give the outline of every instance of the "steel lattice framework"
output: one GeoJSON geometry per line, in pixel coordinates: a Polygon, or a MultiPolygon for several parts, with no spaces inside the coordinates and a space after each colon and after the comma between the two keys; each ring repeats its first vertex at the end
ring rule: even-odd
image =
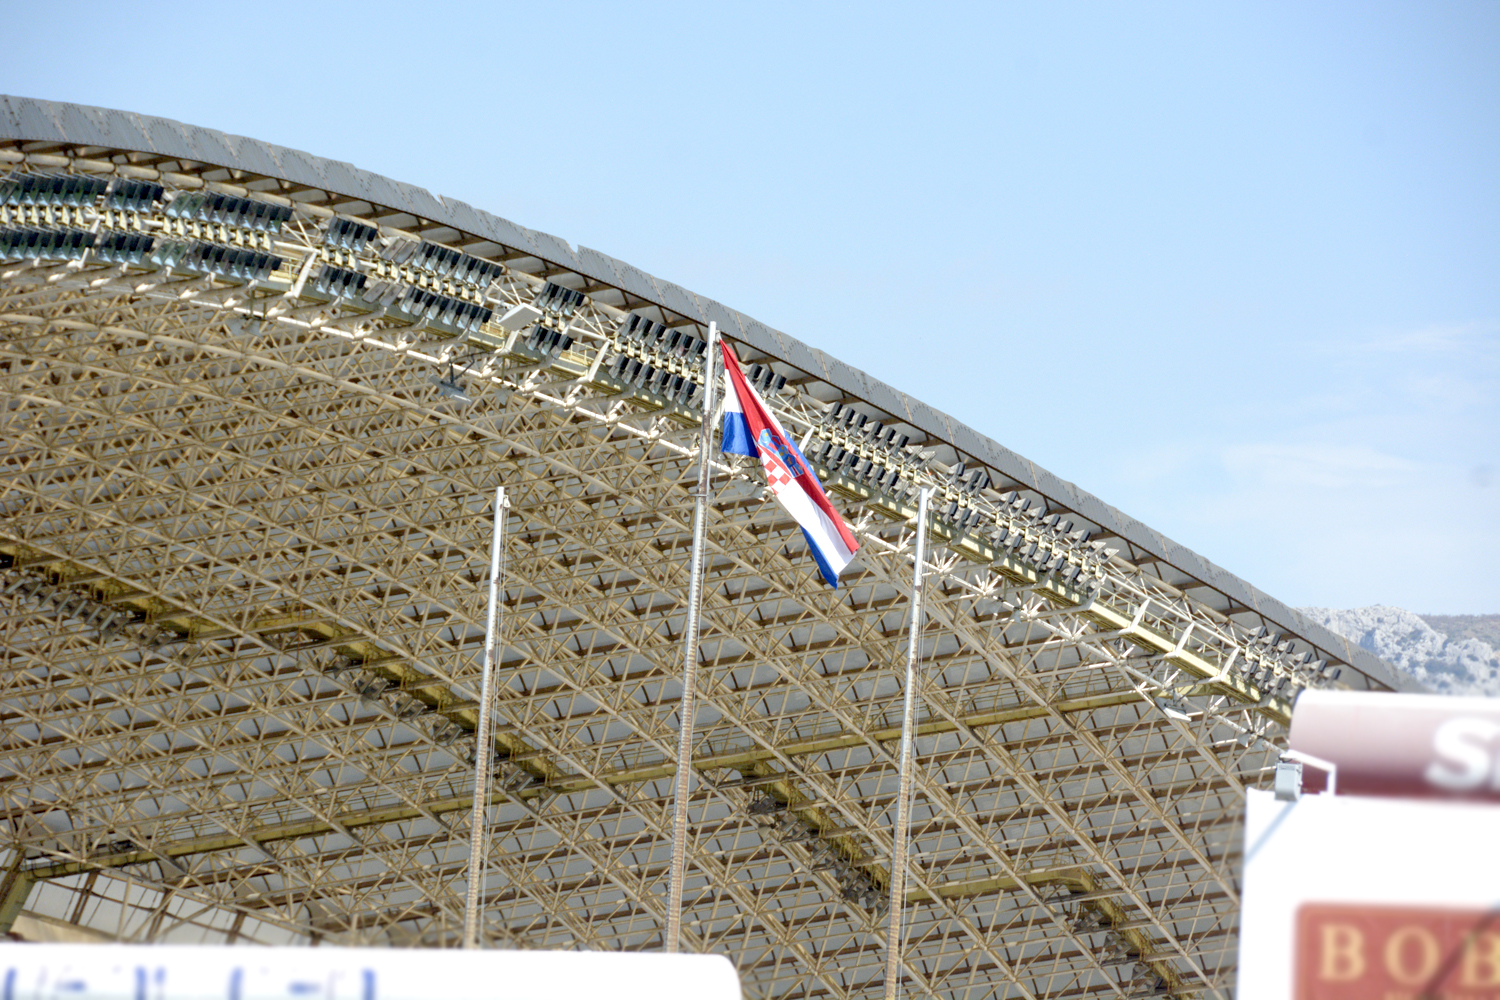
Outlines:
{"type": "Polygon", "coordinates": [[[460,929],[493,488],[511,490],[485,936],[498,947],[659,948],[663,922],[703,335],[710,320],[731,338],[855,528],[863,549],[838,591],[822,586],[795,527],[737,459],[720,459],[710,510],[685,946],[732,955],[750,997],[861,997],[879,992],[916,486],[936,485],[904,968],[910,993],[943,997],[1222,996],[1233,993],[1242,791],[1267,779],[1297,689],[1310,685],[1397,688],[1409,682],[1240,581],[940,414],[752,320],[595,253],[336,162],[156,119],[36,101],[0,98],[0,415],[4,468],[0,483],[0,812],[11,851],[0,917],[48,903],[64,920],[157,939],[197,926],[221,935],[452,946],[460,929]],[[473,398],[467,405],[432,384],[441,376],[473,398]]]}

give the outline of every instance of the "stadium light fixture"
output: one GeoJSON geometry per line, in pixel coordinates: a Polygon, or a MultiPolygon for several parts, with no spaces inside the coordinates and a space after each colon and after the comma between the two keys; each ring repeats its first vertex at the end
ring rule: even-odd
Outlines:
{"type": "Polygon", "coordinates": [[[122,178],[117,178],[110,187],[106,201],[106,207],[115,210],[141,212],[150,211],[154,205],[162,199],[165,193],[165,188],[159,184],[122,178]]]}
{"type": "Polygon", "coordinates": [[[92,205],[98,196],[106,191],[109,182],[91,176],[60,174],[33,174],[13,173],[0,180],[0,203],[24,205],[55,205],[73,207],[92,205]]]}
{"type": "Polygon", "coordinates": [[[1301,761],[1288,759],[1284,756],[1276,765],[1274,776],[1274,793],[1276,801],[1295,802],[1300,799],[1302,792],[1302,775],[1303,765],[1301,761]]]}
{"type": "Polygon", "coordinates": [[[237,197],[215,192],[185,192],[178,194],[166,207],[167,217],[188,219],[215,223],[266,233],[280,233],[283,224],[292,218],[293,212],[289,206],[263,202],[248,198],[237,197]]]}
{"type": "Polygon", "coordinates": [[[1154,703],[1168,718],[1185,722],[1192,721],[1189,712],[1189,707],[1183,699],[1172,695],[1163,695],[1155,698],[1154,703]]]}
{"type": "Polygon", "coordinates": [[[575,313],[585,305],[586,297],[583,292],[567,288],[549,281],[537,295],[534,300],[534,305],[545,313],[551,314],[565,321],[571,320],[575,313]]]}
{"type": "Polygon", "coordinates": [[[373,226],[350,219],[336,217],[330,221],[324,235],[324,245],[334,248],[346,250],[352,253],[361,253],[372,242],[378,238],[378,229],[373,226]]]}
{"type": "Polygon", "coordinates": [[[432,377],[431,382],[436,385],[441,395],[448,400],[468,405],[474,401],[466,393],[464,385],[458,381],[454,365],[450,363],[447,377],[432,377]]]}
{"type": "Polygon", "coordinates": [[[0,232],[0,259],[61,260],[80,259],[95,243],[96,235],[88,231],[76,229],[17,229],[0,232]]]}

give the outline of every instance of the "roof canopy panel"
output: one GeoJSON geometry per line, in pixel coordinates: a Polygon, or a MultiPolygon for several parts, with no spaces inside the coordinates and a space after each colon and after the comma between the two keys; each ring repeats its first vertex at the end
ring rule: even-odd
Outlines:
{"type": "Polygon", "coordinates": [[[855,532],[861,550],[836,590],[822,585],[797,526],[762,491],[759,469],[734,456],[714,456],[684,932],[689,948],[731,955],[751,996],[864,996],[881,992],[917,488],[934,489],[906,943],[906,988],[945,997],[1224,996],[1233,987],[1242,799],[1282,750],[1292,700],[1305,687],[1415,688],[1388,666],[1160,535],[941,413],[757,321],[606,256],[342,163],[156,118],[15,98],[0,104],[0,435],[0,650],[0,807],[13,857],[0,911],[34,929],[87,926],[116,937],[453,945],[461,928],[494,489],[509,490],[485,938],[504,947],[653,949],[661,946],[707,324],[728,336],[855,532]]]}

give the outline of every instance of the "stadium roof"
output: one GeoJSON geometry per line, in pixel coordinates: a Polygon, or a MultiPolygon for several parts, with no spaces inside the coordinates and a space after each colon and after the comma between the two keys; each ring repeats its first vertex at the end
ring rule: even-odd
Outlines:
{"type": "Polygon", "coordinates": [[[0,805],[14,850],[0,919],[87,926],[115,935],[453,944],[461,906],[492,491],[510,488],[499,738],[486,934],[496,945],[649,949],[660,944],[696,444],[698,350],[711,320],[735,344],[862,540],[860,557],[836,592],[821,585],[794,526],[736,458],[718,465],[710,526],[687,922],[689,946],[733,956],[750,996],[853,996],[880,992],[882,889],[887,883],[915,486],[937,487],[905,971],[909,992],[945,996],[1226,995],[1232,990],[1242,789],[1266,780],[1297,690],[1307,686],[1415,689],[1415,682],[1225,571],[945,415],[788,336],[610,257],[339,162],[162,119],[15,97],[0,100],[0,423],[5,435],[0,552],[5,675],[0,680],[0,805]],[[432,383],[445,377],[473,399],[466,405],[432,383]]]}

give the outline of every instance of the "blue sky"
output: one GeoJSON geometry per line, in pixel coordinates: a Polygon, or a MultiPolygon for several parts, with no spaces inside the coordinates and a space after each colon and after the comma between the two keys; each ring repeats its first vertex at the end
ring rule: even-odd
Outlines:
{"type": "Polygon", "coordinates": [[[1290,603],[1346,607],[1380,602],[1435,613],[1500,613],[1500,11],[1497,3],[1128,4],[259,4],[254,7],[164,3],[143,7],[18,4],[9,9],[13,43],[0,70],[0,91],[159,114],[352,162],[618,257],[755,316],[936,405],[1290,603]]]}

